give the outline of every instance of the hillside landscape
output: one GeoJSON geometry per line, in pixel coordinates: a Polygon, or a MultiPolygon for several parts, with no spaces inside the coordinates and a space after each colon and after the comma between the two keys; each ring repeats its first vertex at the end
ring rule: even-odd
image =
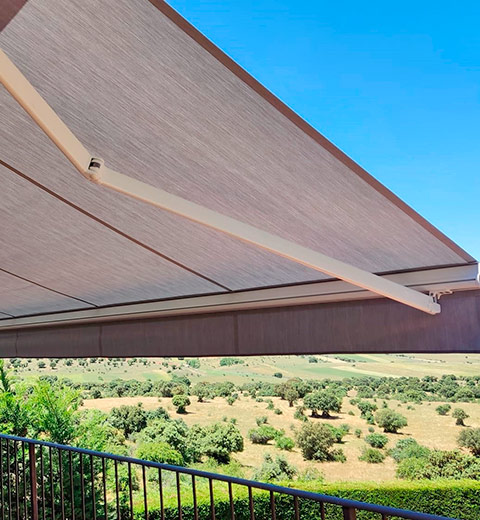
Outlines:
{"type": "MultiPolygon", "coordinates": [[[[306,489],[366,499],[371,491],[384,489],[390,502],[393,494],[398,492],[397,503],[406,506],[405,497],[425,497],[427,509],[443,511],[441,496],[434,505],[426,483],[436,489],[455,483],[457,487],[447,488],[478,497],[480,471],[480,355],[356,355],[308,356],[232,358],[167,358],[11,359],[0,366],[0,423],[3,433],[40,439],[157,462],[189,467],[306,489]]],[[[175,507],[175,482],[166,482],[166,504],[175,507]]],[[[147,479],[152,502],[148,507],[158,507],[154,482],[147,479]]],[[[133,498],[140,515],[143,507],[140,492],[135,491],[133,498]]],[[[188,503],[191,484],[188,480],[181,484],[188,503]]],[[[218,488],[219,500],[225,500],[224,491],[218,488]]]]}

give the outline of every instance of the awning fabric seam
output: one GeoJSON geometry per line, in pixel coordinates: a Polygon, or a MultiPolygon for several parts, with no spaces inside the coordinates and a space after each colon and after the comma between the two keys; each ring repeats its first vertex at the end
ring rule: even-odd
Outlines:
{"type": "Polygon", "coordinates": [[[36,187],[41,190],[77,211],[124,238],[171,263],[217,286],[226,291],[230,292],[233,290],[226,286],[172,258],[151,247],[121,230],[80,207],[17,169],[8,163],[0,159],[0,164],[16,175],[19,176],[36,187]]]}

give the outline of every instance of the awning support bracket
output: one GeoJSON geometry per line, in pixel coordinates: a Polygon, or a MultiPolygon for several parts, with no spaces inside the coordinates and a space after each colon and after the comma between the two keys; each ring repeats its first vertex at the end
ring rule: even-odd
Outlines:
{"type": "Polygon", "coordinates": [[[433,298],[434,302],[438,303],[438,302],[442,296],[446,295],[453,294],[453,290],[443,290],[439,291],[431,291],[429,292],[429,296],[433,298]]]}
{"type": "Polygon", "coordinates": [[[95,183],[188,219],[264,249],[270,252],[377,294],[433,315],[439,313],[441,309],[435,296],[425,294],[335,259],[222,214],[110,169],[106,167],[103,160],[92,156],[78,139],[0,48],[0,80],[7,90],[83,176],[95,183]]]}

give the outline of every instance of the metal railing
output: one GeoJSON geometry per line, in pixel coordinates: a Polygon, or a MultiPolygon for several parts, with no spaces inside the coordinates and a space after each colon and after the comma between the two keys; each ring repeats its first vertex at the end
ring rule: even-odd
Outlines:
{"type": "Polygon", "coordinates": [[[394,520],[398,519],[417,520],[454,520],[450,518],[346,499],[182,467],[146,461],[133,458],[7,435],[0,435],[0,519],[5,520],[58,520],[118,520],[122,519],[169,520],[299,520],[303,518],[326,520],[350,520],[363,519],[394,520]]]}

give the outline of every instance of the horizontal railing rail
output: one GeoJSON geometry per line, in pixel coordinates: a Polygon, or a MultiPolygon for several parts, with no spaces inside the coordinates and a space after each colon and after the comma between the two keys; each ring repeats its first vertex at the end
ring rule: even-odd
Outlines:
{"type": "MultiPolygon", "coordinates": [[[[404,519],[409,520],[459,520],[450,517],[418,512],[348,499],[179,466],[142,460],[130,457],[15,436],[0,434],[0,510],[2,520],[38,519],[87,520],[134,519],[138,518],[168,520],[172,517],[172,488],[174,496],[175,510],[174,517],[183,520],[188,509],[194,520],[240,519],[260,520],[255,509],[255,497],[253,490],[269,492],[269,507],[268,518],[275,520],[283,515],[276,505],[277,497],[289,497],[293,498],[292,511],[296,520],[300,520],[302,511],[300,499],[318,504],[318,515],[321,520],[337,519],[354,520],[365,512],[372,513],[380,520],[404,519]],[[226,483],[228,487],[227,512],[216,513],[215,482],[226,483]],[[233,486],[240,486],[248,492],[241,497],[248,503],[247,511],[237,512],[233,486]],[[208,512],[206,516],[198,501],[199,478],[206,481],[208,512]],[[190,476],[189,489],[191,503],[185,504],[180,476],[190,476]],[[156,493],[157,509],[152,510],[151,503],[153,489],[156,493]],[[166,473],[175,475],[169,487],[165,479],[166,473]],[[154,478],[146,470],[155,470],[154,478]],[[107,466],[107,461],[111,461],[113,466],[107,466]],[[165,495],[169,492],[168,503],[165,495]],[[338,509],[327,510],[330,506],[338,509]]],[[[308,508],[308,517],[313,511],[308,508]]]]}

